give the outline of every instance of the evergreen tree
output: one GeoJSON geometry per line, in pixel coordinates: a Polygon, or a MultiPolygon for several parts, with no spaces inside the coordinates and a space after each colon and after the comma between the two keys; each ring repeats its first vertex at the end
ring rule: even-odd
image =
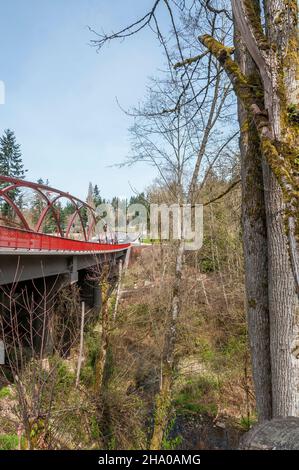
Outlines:
{"type": "Polygon", "coordinates": [[[94,204],[93,194],[94,196],[94,191],[92,183],[90,181],[89,185],[87,199],[86,201],[92,208],[94,204]]]}
{"type": "MultiPolygon", "coordinates": [[[[84,226],[87,231],[89,227],[92,222],[90,211],[85,207],[81,210],[81,214],[83,221],[84,226]]],[[[94,208],[94,198],[93,200],[94,191],[92,183],[90,181],[89,185],[87,198],[86,200],[87,204],[93,208],[94,208]]]]}
{"type": "Polygon", "coordinates": [[[142,192],[134,196],[131,196],[129,201],[129,205],[138,204],[140,204],[146,207],[147,210],[149,210],[149,203],[147,198],[144,192],[142,192]]]}
{"type": "MultiPolygon", "coordinates": [[[[4,133],[0,139],[0,174],[5,176],[9,176],[21,179],[25,178],[25,174],[27,170],[24,170],[24,166],[22,160],[22,155],[20,147],[20,144],[17,143],[15,135],[13,131],[9,129],[5,129],[4,133]]],[[[9,194],[9,195],[12,200],[16,202],[19,207],[22,207],[23,202],[22,197],[20,190],[15,190],[9,194]]],[[[12,211],[6,202],[1,204],[1,209],[2,215],[11,218],[13,213],[12,211]]],[[[4,187],[7,185],[3,183],[0,187],[4,187]]]]}
{"type": "Polygon", "coordinates": [[[22,179],[25,177],[25,173],[24,166],[22,160],[22,155],[20,147],[20,144],[17,143],[15,135],[13,131],[9,129],[5,130],[3,135],[0,139],[0,172],[2,175],[14,177],[22,179]]]}
{"type": "Polygon", "coordinates": [[[96,186],[95,184],[93,192],[93,199],[95,207],[99,206],[100,204],[105,203],[105,200],[102,199],[100,195],[100,191],[97,184],[96,186]]]}

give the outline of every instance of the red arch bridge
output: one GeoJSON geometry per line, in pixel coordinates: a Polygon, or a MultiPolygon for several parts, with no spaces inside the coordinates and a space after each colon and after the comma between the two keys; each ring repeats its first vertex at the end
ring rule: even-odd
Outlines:
{"type": "Polygon", "coordinates": [[[130,243],[122,244],[116,242],[111,234],[105,235],[100,242],[100,237],[95,237],[96,215],[93,207],[74,196],[46,185],[0,175],[0,285],[7,285],[13,283],[54,276],[61,275],[73,282],[77,281],[81,271],[100,265],[106,262],[116,266],[119,260],[124,260],[129,251],[130,243]],[[62,203],[67,203],[69,210],[68,220],[62,222],[61,213],[62,203]],[[31,206],[31,210],[27,209],[28,201],[31,206]]]}

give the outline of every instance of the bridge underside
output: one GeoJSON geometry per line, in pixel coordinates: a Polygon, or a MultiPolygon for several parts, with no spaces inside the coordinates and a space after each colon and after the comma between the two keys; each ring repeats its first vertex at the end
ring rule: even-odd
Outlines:
{"type": "MultiPolygon", "coordinates": [[[[53,325],[58,324],[60,320],[64,326],[63,341],[63,353],[69,353],[71,346],[68,329],[69,322],[76,327],[80,313],[80,308],[76,313],[75,318],[72,309],[73,301],[84,301],[87,308],[98,316],[102,303],[102,297],[100,283],[101,273],[104,272],[111,287],[117,282],[120,261],[125,262],[128,250],[124,249],[119,251],[93,254],[73,253],[32,253],[0,252],[0,343],[9,345],[16,332],[21,334],[22,339],[18,338],[18,348],[30,346],[32,355],[39,351],[51,354],[53,350],[56,336],[53,325]],[[74,291],[65,288],[74,283],[78,286],[74,291]],[[62,292],[66,292],[66,297],[58,297],[62,292]],[[67,303],[61,303],[62,298],[67,299],[67,303]]],[[[5,357],[0,355],[0,366],[5,364],[5,357]]]]}
{"type": "Polygon", "coordinates": [[[0,285],[5,285],[30,280],[49,277],[51,276],[62,275],[66,276],[70,283],[78,281],[78,271],[89,269],[108,263],[112,267],[118,264],[121,259],[124,260],[128,251],[126,249],[114,252],[98,253],[89,254],[76,252],[72,253],[67,253],[63,252],[55,254],[52,252],[39,252],[33,253],[31,250],[30,254],[20,251],[0,251],[0,285]]]}

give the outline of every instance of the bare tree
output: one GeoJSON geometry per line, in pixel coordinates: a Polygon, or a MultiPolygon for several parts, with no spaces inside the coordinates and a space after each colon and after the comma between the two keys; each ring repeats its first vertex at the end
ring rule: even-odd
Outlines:
{"type": "MultiPolygon", "coordinates": [[[[134,109],[131,113],[134,117],[135,123],[131,130],[133,153],[125,163],[132,164],[141,161],[149,163],[156,168],[162,185],[168,194],[168,202],[180,205],[187,203],[194,205],[198,197],[198,192],[211,172],[226,157],[231,156],[235,147],[236,130],[232,117],[231,85],[221,72],[221,67],[214,59],[206,57],[201,69],[197,68],[190,75],[187,68],[182,73],[180,68],[187,65],[179,62],[182,57],[182,51],[178,54],[174,53],[164,38],[155,19],[155,11],[153,16],[157,34],[164,48],[168,67],[166,75],[159,80],[153,80],[149,92],[147,101],[143,108],[134,109]],[[222,131],[225,124],[226,130],[222,131]]],[[[160,389],[156,398],[155,423],[150,448],[155,449],[160,448],[169,417],[173,380],[176,367],[176,337],[181,308],[181,281],[184,262],[185,244],[183,234],[180,232],[180,240],[173,244],[175,255],[171,303],[169,307],[164,334],[164,345],[161,357],[161,372],[160,389]]],[[[184,44],[183,48],[192,48],[194,26],[190,19],[182,18],[185,28],[184,34],[179,33],[174,23],[172,33],[175,43],[184,44]]],[[[214,19],[206,22],[213,33],[217,30],[214,19]]],[[[223,24],[221,38],[227,33],[223,24]]],[[[205,59],[205,52],[197,59],[205,59]]],[[[216,17],[215,12],[210,15],[216,17]]],[[[109,39],[105,36],[104,42],[109,39]]],[[[101,42],[96,43],[101,47],[101,42]]]]}

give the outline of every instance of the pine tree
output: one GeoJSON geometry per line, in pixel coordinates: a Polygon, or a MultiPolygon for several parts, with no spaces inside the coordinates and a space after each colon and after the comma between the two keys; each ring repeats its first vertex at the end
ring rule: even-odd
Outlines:
{"type": "Polygon", "coordinates": [[[97,184],[96,186],[95,184],[93,192],[93,199],[95,207],[96,207],[105,202],[106,201],[102,199],[100,195],[100,191],[97,184]]]}
{"type": "MultiPolygon", "coordinates": [[[[20,147],[20,144],[17,143],[15,135],[13,131],[9,129],[6,129],[3,135],[0,139],[0,174],[5,176],[9,176],[21,179],[25,178],[26,169],[24,171],[24,166],[22,160],[22,155],[20,147]]],[[[19,207],[22,207],[23,202],[22,197],[20,190],[15,190],[9,194],[9,195],[12,200],[16,202],[19,207]]],[[[12,211],[6,202],[1,204],[1,209],[2,215],[12,218],[12,211]]],[[[0,187],[4,187],[7,185],[3,183],[0,187]]]]}
{"type": "MultiPolygon", "coordinates": [[[[84,227],[88,230],[92,223],[91,212],[84,207],[81,211],[81,215],[83,220],[84,227]]],[[[94,189],[92,184],[90,181],[89,185],[87,198],[86,200],[87,204],[93,208],[95,207],[94,204],[94,198],[93,200],[94,193],[94,189]]]]}
{"type": "Polygon", "coordinates": [[[90,181],[89,185],[87,199],[87,204],[88,204],[93,207],[93,197],[94,191],[92,183],[90,181]]]}
{"type": "Polygon", "coordinates": [[[22,155],[20,147],[20,144],[17,143],[15,135],[13,131],[9,129],[5,130],[3,135],[0,139],[0,172],[2,175],[14,177],[22,179],[25,177],[25,173],[24,166],[22,160],[22,155]]]}

